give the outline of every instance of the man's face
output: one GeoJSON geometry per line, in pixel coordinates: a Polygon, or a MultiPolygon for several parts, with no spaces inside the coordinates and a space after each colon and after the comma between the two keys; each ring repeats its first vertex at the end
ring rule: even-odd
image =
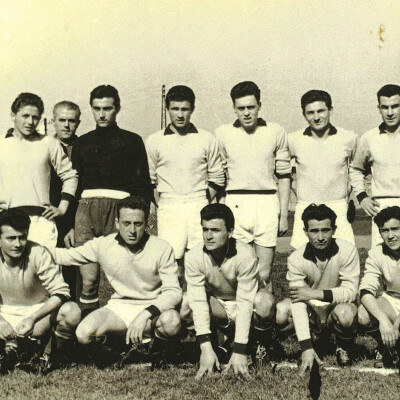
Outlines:
{"type": "Polygon", "coordinates": [[[190,123],[191,116],[194,110],[192,109],[189,101],[170,101],[168,111],[170,119],[172,124],[177,130],[181,130],[187,127],[190,123]]]}
{"type": "Polygon", "coordinates": [[[17,132],[22,135],[27,137],[31,135],[36,129],[40,121],[41,117],[39,110],[36,106],[27,105],[18,110],[16,114],[11,113],[11,117],[14,123],[14,127],[17,132]]]}
{"type": "Polygon", "coordinates": [[[77,115],[78,113],[77,111],[65,108],[56,109],[53,121],[57,137],[61,140],[65,140],[69,138],[74,135],[80,123],[80,121],[77,115]]]}
{"type": "Polygon", "coordinates": [[[392,218],[383,225],[379,230],[383,240],[389,249],[395,252],[400,249],[400,221],[396,219],[392,218]]]}
{"type": "Polygon", "coordinates": [[[220,249],[228,243],[228,239],[232,237],[233,231],[228,231],[225,224],[225,220],[218,218],[207,221],[205,220],[202,221],[203,238],[204,244],[207,250],[211,251],[220,249]]]}
{"type": "Polygon", "coordinates": [[[261,102],[257,102],[257,101],[254,95],[249,95],[239,98],[235,99],[234,106],[234,110],[237,116],[242,127],[247,131],[252,131],[257,127],[258,114],[261,106],[261,102]]]}
{"type": "Polygon", "coordinates": [[[325,219],[320,221],[312,219],[308,221],[308,229],[304,229],[307,236],[311,245],[317,250],[323,250],[327,248],[330,244],[332,240],[332,237],[335,231],[332,227],[330,219],[325,219]]]}
{"type": "Polygon", "coordinates": [[[304,112],[304,116],[309,125],[312,130],[317,132],[320,131],[324,131],[330,123],[330,116],[331,112],[324,101],[315,101],[317,102],[310,103],[305,106],[304,112]]]}
{"type": "Polygon", "coordinates": [[[5,225],[0,228],[0,247],[4,256],[9,258],[16,259],[20,258],[25,249],[27,243],[27,239],[28,231],[20,231],[16,230],[10,226],[5,225]]]}
{"type": "Polygon", "coordinates": [[[119,111],[114,104],[114,98],[110,97],[105,97],[100,99],[98,98],[93,99],[92,104],[92,110],[95,121],[98,127],[104,128],[109,126],[115,124],[117,115],[119,111]]]}
{"type": "Polygon", "coordinates": [[[387,127],[391,127],[395,128],[400,125],[400,95],[395,95],[391,97],[380,96],[378,108],[381,114],[383,120],[387,127]]]}
{"type": "Polygon", "coordinates": [[[121,208],[119,218],[120,219],[116,218],[116,227],[120,235],[124,241],[128,246],[134,246],[138,244],[142,237],[145,231],[146,224],[146,220],[144,211],[142,210],[126,208],[121,208]]]}

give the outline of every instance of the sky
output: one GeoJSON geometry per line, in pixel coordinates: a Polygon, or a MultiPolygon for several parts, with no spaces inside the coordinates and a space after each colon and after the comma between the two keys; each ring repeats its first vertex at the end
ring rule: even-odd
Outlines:
{"type": "Polygon", "coordinates": [[[381,119],[377,110],[376,91],[386,83],[400,83],[400,2],[393,0],[151,0],[144,1],[128,0],[21,0],[17,1],[1,0],[0,24],[0,52],[2,59],[0,66],[0,135],[13,125],[10,116],[11,103],[20,92],[32,92],[41,96],[45,104],[45,117],[51,120],[53,104],[62,100],[72,100],[81,106],[82,120],[78,135],[95,128],[88,100],[92,89],[101,84],[112,84],[119,90],[122,108],[117,120],[121,127],[138,133],[144,137],[160,129],[161,87],[182,84],[192,87],[196,95],[196,107],[192,120],[197,126],[210,131],[235,119],[229,94],[233,85],[244,80],[254,80],[262,91],[262,118],[281,124],[289,133],[306,125],[300,109],[300,95],[311,89],[325,89],[332,95],[334,110],[332,121],[335,125],[361,133],[379,124],[381,119]]]}

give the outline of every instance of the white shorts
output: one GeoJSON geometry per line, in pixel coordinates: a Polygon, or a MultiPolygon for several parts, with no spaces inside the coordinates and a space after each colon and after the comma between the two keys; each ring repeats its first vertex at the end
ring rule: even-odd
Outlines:
{"type": "Polygon", "coordinates": [[[234,238],[246,243],[254,242],[257,245],[265,247],[275,247],[277,242],[278,227],[280,208],[279,200],[277,194],[231,194],[227,193],[225,204],[231,208],[235,218],[234,238]]]}
{"type": "Polygon", "coordinates": [[[18,324],[24,319],[28,317],[38,311],[42,307],[44,303],[39,303],[34,305],[28,306],[4,305],[0,305],[0,316],[4,318],[10,325],[15,332],[18,324]]]}
{"type": "Polygon", "coordinates": [[[29,230],[28,239],[37,243],[45,247],[51,248],[55,248],[57,243],[57,236],[58,234],[56,225],[54,221],[51,221],[41,216],[29,216],[31,222],[29,230]]]}
{"type": "MultiPolygon", "coordinates": [[[[354,234],[351,225],[347,219],[347,214],[348,206],[347,202],[345,199],[337,201],[323,203],[333,210],[337,214],[336,224],[337,228],[333,238],[345,240],[355,245],[354,234]]],[[[304,224],[301,218],[304,211],[308,205],[313,204],[309,202],[298,201],[295,211],[293,231],[291,242],[291,245],[295,250],[309,242],[304,230],[304,224]]]]}
{"type": "Polygon", "coordinates": [[[236,321],[237,307],[237,302],[234,300],[227,300],[217,299],[218,301],[223,307],[227,315],[229,321],[235,322],[236,321]]]}
{"type": "MultiPolygon", "coordinates": [[[[400,198],[376,198],[376,199],[380,204],[380,211],[384,209],[385,208],[393,206],[399,206],[400,208],[400,198]]],[[[373,220],[372,219],[371,236],[371,247],[375,246],[383,242],[383,240],[379,232],[379,230],[376,224],[375,224],[373,220]]]]}
{"type": "Polygon", "coordinates": [[[157,220],[158,226],[158,236],[170,243],[174,250],[175,258],[179,259],[183,257],[186,249],[190,249],[203,242],[200,212],[208,203],[205,192],[197,192],[189,195],[180,195],[169,193],[161,193],[158,205],[157,220]]]}
{"type": "Polygon", "coordinates": [[[399,316],[400,312],[400,299],[397,298],[390,295],[385,292],[383,292],[381,296],[382,298],[386,299],[391,306],[392,306],[395,311],[397,316],[399,316]]]}
{"type": "MultiPolygon", "coordinates": [[[[139,314],[151,304],[132,304],[122,300],[116,299],[110,299],[104,307],[105,308],[110,310],[122,320],[125,324],[128,329],[130,324],[137,316],[139,314]]],[[[143,339],[143,343],[149,342],[152,338],[148,337],[143,339]]]]}

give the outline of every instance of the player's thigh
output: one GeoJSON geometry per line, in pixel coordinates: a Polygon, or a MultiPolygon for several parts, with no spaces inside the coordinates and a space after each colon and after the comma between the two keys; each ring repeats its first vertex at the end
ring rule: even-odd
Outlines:
{"type": "Polygon", "coordinates": [[[224,324],[228,322],[229,321],[229,317],[228,312],[225,305],[223,301],[221,301],[212,295],[209,299],[210,308],[212,316],[217,323],[220,324],[224,324]]]}
{"type": "Polygon", "coordinates": [[[251,195],[243,194],[227,194],[225,201],[225,203],[231,210],[235,218],[234,237],[235,238],[245,243],[250,243],[254,240],[253,236],[254,206],[251,201],[251,195]]]}
{"type": "Polygon", "coordinates": [[[347,218],[348,205],[346,201],[341,201],[332,204],[332,210],[336,213],[337,217],[336,223],[337,227],[335,232],[334,237],[340,239],[347,241],[355,245],[354,235],[352,227],[347,218]]]}
{"type": "Polygon", "coordinates": [[[388,295],[383,295],[377,299],[377,301],[378,305],[382,312],[386,314],[393,324],[399,314],[400,302],[398,299],[392,298],[388,295]]]}
{"type": "Polygon", "coordinates": [[[186,204],[186,218],[188,230],[188,234],[187,249],[191,250],[190,249],[203,242],[201,221],[200,212],[208,203],[207,199],[205,196],[198,199],[194,199],[190,202],[186,204]]]}
{"type": "Polygon", "coordinates": [[[32,334],[33,337],[38,337],[42,336],[51,329],[51,318],[54,318],[54,315],[49,314],[35,323],[34,328],[32,334]]]}
{"type": "Polygon", "coordinates": [[[90,213],[91,199],[80,199],[75,218],[75,225],[74,229],[75,241],[77,247],[85,243],[89,240],[95,237],[94,232],[94,228],[93,223],[91,219],[90,213]]]}
{"type": "Polygon", "coordinates": [[[295,210],[293,230],[291,242],[291,246],[295,249],[297,249],[307,243],[308,239],[304,231],[304,224],[301,218],[303,212],[306,207],[306,203],[297,203],[295,210]]]}
{"type": "Polygon", "coordinates": [[[277,243],[280,207],[278,196],[275,194],[261,194],[259,195],[252,195],[253,199],[253,207],[255,207],[255,216],[253,232],[254,242],[257,245],[268,248],[275,247],[277,243]]]}

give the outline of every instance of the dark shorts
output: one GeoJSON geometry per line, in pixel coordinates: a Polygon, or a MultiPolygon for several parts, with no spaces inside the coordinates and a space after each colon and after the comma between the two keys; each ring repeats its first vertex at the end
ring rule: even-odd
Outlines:
{"type": "Polygon", "coordinates": [[[80,199],[75,220],[75,238],[76,246],[82,245],[89,240],[95,237],[105,236],[110,234],[116,232],[115,221],[117,214],[117,204],[119,200],[115,199],[99,197],[100,198],[90,198],[80,199]]]}

